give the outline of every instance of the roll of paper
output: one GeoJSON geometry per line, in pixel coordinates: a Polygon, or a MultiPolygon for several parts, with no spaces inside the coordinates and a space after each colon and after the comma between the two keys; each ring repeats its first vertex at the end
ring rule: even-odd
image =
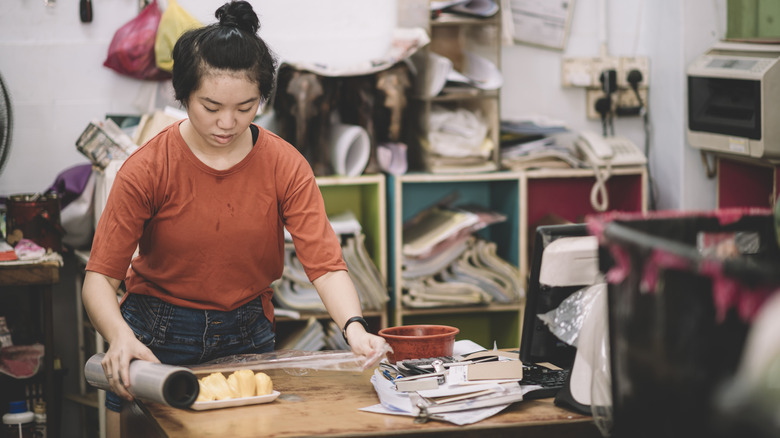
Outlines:
{"type": "MultiPolygon", "coordinates": [[[[163,364],[140,360],[133,360],[130,364],[130,386],[128,390],[134,397],[182,409],[191,407],[199,393],[199,386],[197,377],[190,369],[183,367],[163,364]]],[[[99,353],[92,356],[85,365],[85,380],[94,387],[108,391],[112,390],[101,364],[104,354],[99,353]]]]}
{"type": "Polygon", "coordinates": [[[357,125],[339,124],[332,125],[330,138],[331,150],[331,163],[335,173],[339,175],[352,177],[361,175],[368,163],[371,145],[368,135],[364,129],[357,125]]]}

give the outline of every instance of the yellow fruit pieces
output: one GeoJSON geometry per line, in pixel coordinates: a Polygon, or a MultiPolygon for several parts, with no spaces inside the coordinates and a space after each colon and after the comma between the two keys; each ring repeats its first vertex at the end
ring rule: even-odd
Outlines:
{"type": "Polygon", "coordinates": [[[233,372],[227,379],[229,385],[234,394],[237,394],[238,397],[248,397],[255,396],[255,382],[254,373],[248,369],[244,369],[233,372]]]}
{"type": "Polygon", "coordinates": [[[235,398],[258,396],[270,394],[273,392],[273,385],[269,376],[261,371],[256,373],[247,369],[234,371],[226,378],[223,373],[215,372],[198,380],[200,389],[196,402],[220,400],[224,400],[235,398]]]}
{"type": "Polygon", "coordinates": [[[205,400],[200,400],[198,401],[220,400],[224,400],[236,397],[235,396],[232,390],[231,390],[225,377],[222,373],[213,373],[199,380],[199,384],[202,391],[205,386],[206,390],[206,395],[209,396],[209,392],[212,398],[205,400]]]}
{"type": "Polygon", "coordinates": [[[265,395],[273,393],[273,385],[271,380],[269,376],[261,372],[259,372],[254,375],[256,390],[256,395],[265,395]]]}

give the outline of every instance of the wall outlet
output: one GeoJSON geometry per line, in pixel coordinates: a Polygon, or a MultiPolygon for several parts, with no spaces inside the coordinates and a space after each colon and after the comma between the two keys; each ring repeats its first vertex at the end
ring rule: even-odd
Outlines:
{"type": "MultiPolygon", "coordinates": [[[[641,115],[639,108],[640,104],[633,90],[622,88],[612,95],[612,104],[611,109],[616,117],[637,117],[641,115]]],[[[588,88],[586,91],[586,115],[588,119],[601,120],[601,115],[596,110],[596,102],[600,99],[605,97],[605,93],[599,88],[588,88]]],[[[639,94],[646,110],[648,103],[648,90],[640,87],[639,94]]]]}
{"type": "MultiPolygon", "coordinates": [[[[588,119],[593,119],[600,120],[601,116],[596,110],[596,102],[601,98],[605,97],[605,94],[601,88],[587,88],[586,91],[586,115],[588,119]]],[[[612,97],[613,99],[612,105],[613,111],[615,106],[615,97],[614,93],[612,97]]]]}
{"type": "Polygon", "coordinates": [[[638,87],[646,89],[649,85],[649,59],[645,57],[609,57],[605,58],[593,57],[582,57],[578,58],[563,58],[561,64],[562,87],[601,88],[600,75],[603,70],[615,69],[617,73],[617,84],[619,88],[631,88],[627,80],[628,74],[631,70],[638,70],[642,75],[642,80],[638,87]]]}
{"type": "MultiPolygon", "coordinates": [[[[622,108],[636,108],[640,106],[640,103],[636,95],[632,89],[620,89],[617,95],[616,111],[618,111],[622,108]]],[[[642,104],[647,108],[648,98],[648,90],[645,88],[639,88],[638,93],[642,100],[642,104]]]]}
{"type": "Polygon", "coordinates": [[[610,70],[615,70],[618,74],[618,78],[620,75],[620,70],[619,72],[620,62],[619,58],[608,57],[606,58],[596,58],[591,65],[591,74],[593,87],[603,87],[600,78],[603,71],[610,70]]]}
{"type": "Polygon", "coordinates": [[[586,88],[593,87],[599,85],[592,82],[592,75],[591,71],[594,58],[562,58],[561,69],[562,87],[582,87],[586,88]]]}
{"type": "Polygon", "coordinates": [[[642,80],[639,84],[639,88],[647,88],[649,85],[649,59],[646,57],[620,57],[620,66],[618,72],[618,86],[621,88],[630,88],[630,85],[627,80],[629,72],[636,70],[642,74],[642,80]]]}

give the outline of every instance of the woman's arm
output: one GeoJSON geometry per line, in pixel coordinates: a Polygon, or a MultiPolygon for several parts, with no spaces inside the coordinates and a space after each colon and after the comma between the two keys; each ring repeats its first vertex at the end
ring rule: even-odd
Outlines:
{"type": "Polygon", "coordinates": [[[102,361],[102,365],[113,391],[119,396],[129,400],[134,397],[126,390],[130,386],[129,373],[129,365],[131,360],[136,358],[154,362],[159,362],[155,355],[144,345],[137,340],[132,330],[127,324],[121,314],[116,292],[122,281],[91,271],[87,271],[83,285],[82,292],[83,303],[93,325],[109,344],[109,348],[102,361]]]}
{"type": "MultiPolygon", "coordinates": [[[[340,270],[329,272],[314,280],[313,284],[317,290],[327,310],[339,328],[343,328],[345,323],[353,316],[362,316],[362,310],[356,289],[347,271],[340,270]]],[[[385,344],[385,340],[378,336],[366,332],[365,328],[359,323],[352,323],[347,327],[346,334],[349,343],[354,353],[370,357],[381,352],[385,344]]]]}

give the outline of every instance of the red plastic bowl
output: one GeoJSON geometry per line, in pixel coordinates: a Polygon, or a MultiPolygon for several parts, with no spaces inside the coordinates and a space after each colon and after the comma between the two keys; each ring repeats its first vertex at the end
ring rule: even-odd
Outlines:
{"type": "Polygon", "coordinates": [[[388,354],[388,360],[392,363],[408,359],[415,359],[448,356],[452,356],[455,337],[459,332],[459,328],[441,325],[408,325],[381,329],[378,333],[392,347],[393,352],[388,354]]]}

